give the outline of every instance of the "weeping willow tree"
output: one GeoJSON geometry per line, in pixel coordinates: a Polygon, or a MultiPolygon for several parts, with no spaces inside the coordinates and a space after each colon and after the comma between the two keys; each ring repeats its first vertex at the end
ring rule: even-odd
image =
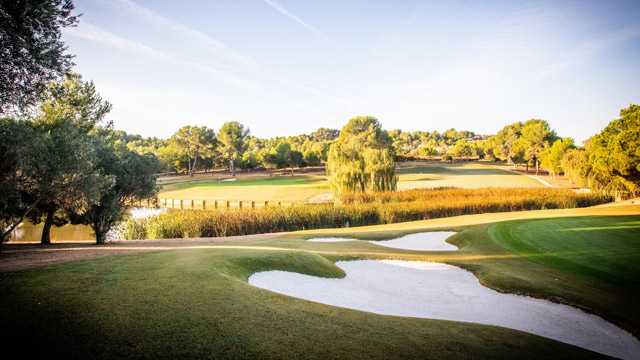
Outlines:
{"type": "Polygon", "coordinates": [[[393,157],[392,140],[386,131],[382,130],[379,121],[373,117],[357,117],[350,120],[348,124],[343,128],[337,141],[330,146],[327,162],[327,172],[330,177],[330,186],[335,195],[339,195],[344,193],[378,191],[387,191],[396,189],[398,177],[395,173],[393,157]]]}

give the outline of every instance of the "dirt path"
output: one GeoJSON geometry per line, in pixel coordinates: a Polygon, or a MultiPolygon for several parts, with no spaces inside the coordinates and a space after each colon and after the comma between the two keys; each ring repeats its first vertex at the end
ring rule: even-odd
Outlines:
{"type": "Polygon", "coordinates": [[[78,260],[91,259],[114,255],[130,253],[154,251],[212,245],[223,243],[245,242],[268,239],[279,236],[285,233],[275,233],[271,234],[260,234],[230,237],[210,238],[176,239],[150,240],[125,240],[113,241],[103,245],[97,245],[91,241],[57,242],[51,245],[41,245],[37,243],[7,243],[3,245],[3,252],[0,256],[0,272],[12,271],[78,260]]]}

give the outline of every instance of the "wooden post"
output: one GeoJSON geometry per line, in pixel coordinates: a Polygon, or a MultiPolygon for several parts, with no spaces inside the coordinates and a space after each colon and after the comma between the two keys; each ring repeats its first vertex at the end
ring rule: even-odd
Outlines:
{"type": "Polygon", "coordinates": [[[214,200],[214,209],[217,209],[218,207],[218,200],[214,200]]]}
{"type": "Polygon", "coordinates": [[[255,209],[255,201],[251,201],[251,205],[252,209],[255,209]]]}
{"type": "Polygon", "coordinates": [[[226,201],[226,206],[228,210],[230,207],[230,201],[226,201]]]}
{"type": "Polygon", "coordinates": [[[201,209],[206,210],[206,200],[203,200],[202,202],[203,206],[202,204],[203,208],[201,209]]]}
{"type": "Polygon", "coordinates": [[[181,198],[180,203],[180,209],[183,210],[183,201],[181,198]]]}
{"type": "Polygon", "coordinates": [[[242,201],[239,200],[238,203],[238,208],[241,209],[242,207],[242,201]]]}
{"type": "Polygon", "coordinates": [[[171,204],[172,202],[171,208],[174,209],[175,209],[175,199],[171,199],[171,204]]]}
{"type": "Polygon", "coordinates": [[[282,206],[281,202],[279,200],[278,202],[278,206],[282,206]]]}
{"type": "Polygon", "coordinates": [[[265,201],[264,206],[267,207],[268,205],[268,201],[265,201]]]}
{"type": "Polygon", "coordinates": [[[191,200],[191,209],[194,210],[195,209],[195,205],[194,200],[191,200]]]}

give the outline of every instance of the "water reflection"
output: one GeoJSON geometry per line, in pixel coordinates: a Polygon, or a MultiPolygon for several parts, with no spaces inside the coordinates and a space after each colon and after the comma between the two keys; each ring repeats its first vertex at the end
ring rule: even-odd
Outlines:
{"type": "MultiPolygon", "coordinates": [[[[74,225],[69,224],[59,227],[52,227],[50,235],[52,241],[67,241],[90,240],[95,240],[91,227],[84,225],[74,225]]],[[[10,241],[19,242],[40,242],[43,229],[43,223],[35,225],[27,220],[15,229],[10,238],[10,241]]],[[[130,209],[130,217],[135,218],[143,218],[151,215],[155,215],[166,212],[167,209],[161,208],[155,208],[138,207],[130,209]]],[[[109,240],[117,238],[117,233],[108,235],[109,240]]]]}

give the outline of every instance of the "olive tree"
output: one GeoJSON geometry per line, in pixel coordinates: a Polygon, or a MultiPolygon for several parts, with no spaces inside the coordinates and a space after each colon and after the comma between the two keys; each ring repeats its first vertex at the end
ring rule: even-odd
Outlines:
{"type": "Polygon", "coordinates": [[[46,82],[69,72],[72,66],[72,55],[64,54],[67,48],[61,40],[61,32],[62,28],[75,26],[78,20],[72,13],[74,6],[71,0],[11,0],[0,2],[0,113],[5,112],[12,107],[22,107],[35,103],[39,91],[46,82]]]}

